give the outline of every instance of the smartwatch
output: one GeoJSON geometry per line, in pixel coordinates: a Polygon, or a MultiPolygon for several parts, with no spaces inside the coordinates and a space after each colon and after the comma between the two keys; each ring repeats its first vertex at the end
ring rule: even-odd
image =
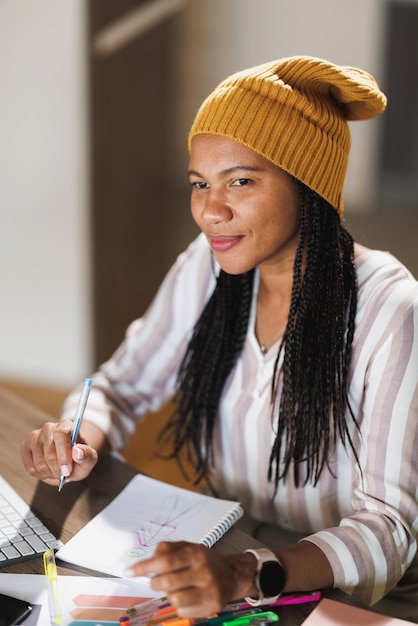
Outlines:
{"type": "Polygon", "coordinates": [[[272,551],[268,549],[262,548],[260,549],[249,549],[245,551],[253,554],[257,561],[257,568],[254,581],[255,586],[258,590],[259,594],[258,598],[245,597],[245,601],[253,606],[259,606],[275,602],[282,592],[285,586],[286,580],[286,574],[283,566],[272,551]]]}

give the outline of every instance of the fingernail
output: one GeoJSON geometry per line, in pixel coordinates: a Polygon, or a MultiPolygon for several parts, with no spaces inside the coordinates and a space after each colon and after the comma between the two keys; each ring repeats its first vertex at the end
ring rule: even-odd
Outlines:
{"type": "Polygon", "coordinates": [[[125,576],[128,577],[134,577],[135,575],[135,571],[131,568],[127,568],[125,571],[125,576]]]}
{"type": "Polygon", "coordinates": [[[68,477],[70,474],[70,470],[68,466],[67,465],[63,465],[61,466],[60,467],[60,471],[63,476],[68,477]]]}
{"type": "Polygon", "coordinates": [[[82,460],[84,457],[84,451],[81,449],[77,447],[75,449],[77,458],[78,460],[82,460]]]}

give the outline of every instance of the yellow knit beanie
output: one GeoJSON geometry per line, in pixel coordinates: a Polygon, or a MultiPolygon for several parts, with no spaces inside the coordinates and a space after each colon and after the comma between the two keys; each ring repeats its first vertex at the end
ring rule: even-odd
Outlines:
{"type": "Polygon", "coordinates": [[[277,60],[236,73],[221,82],[202,104],[193,123],[189,136],[189,149],[194,135],[207,133],[221,135],[235,140],[258,153],[305,184],[329,202],[341,215],[343,211],[342,192],[346,173],[350,146],[350,136],[347,120],[363,120],[371,118],[383,112],[386,106],[386,98],[371,75],[357,68],[335,65],[327,61],[313,57],[297,56],[277,60]]]}

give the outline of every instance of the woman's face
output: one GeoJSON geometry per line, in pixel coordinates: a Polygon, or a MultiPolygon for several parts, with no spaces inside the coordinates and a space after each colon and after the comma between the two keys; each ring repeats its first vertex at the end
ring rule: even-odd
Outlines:
{"type": "Polygon", "coordinates": [[[192,189],[191,198],[191,210],[194,220],[206,236],[216,258],[223,270],[231,274],[240,274],[258,266],[262,271],[266,266],[292,267],[299,236],[300,223],[299,188],[288,174],[261,156],[236,141],[217,135],[205,134],[195,136],[192,140],[189,168],[189,178],[192,189]]]}

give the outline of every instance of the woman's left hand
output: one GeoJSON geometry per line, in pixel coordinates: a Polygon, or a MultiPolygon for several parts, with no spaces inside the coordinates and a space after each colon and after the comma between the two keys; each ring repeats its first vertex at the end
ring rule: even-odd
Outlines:
{"type": "Polygon", "coordinates": [[[130,576],[150,576],[152,589],[167,594],[170,603],[176,607],[179,616],[190,618],[207,617],[218,612],[231,600],[241,598],[254,592],[252,581],[255,570],[255,561],[252,556],[244,553],[225,556],[200,544],[184,542],[162,542],[157,547],[153,556],[132,566],[126,574],[130,576]]]}

